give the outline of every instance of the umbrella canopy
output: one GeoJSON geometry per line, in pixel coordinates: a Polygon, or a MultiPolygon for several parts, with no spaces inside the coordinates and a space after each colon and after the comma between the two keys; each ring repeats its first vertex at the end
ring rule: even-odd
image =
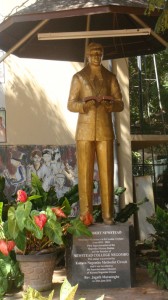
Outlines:
{"type": "MultiPolygon", "coordinates": [[[[93,0],[88,1],[82,0],[38,0],[35,3],[13,15],[0,24],[0,48],[6,52],[12,53],[20,57],[45,59],[84,62],[86,41],[82,36],[85,31],[95,32],[114,30],[123,30],[138,29],[148,27],[154,30],[159,14],[158,12],[149,16],[144,14],[147,5],[147,1],[141,0],[119,0],[121,1],[93,0]],[[74,39],[73,33],[71,39],[47,40],[38,40],[38,33],[57,33],[62,35],[65,32],[80,32],[80,38],[74,39]]],[[[104,59],[127,57],[139,55],[155,53],[166,48],[167,31],[160,39],[153,31],[151,35],[121,36],[115,37],[113,36],[100,38],[94,37],[90,37],[87,41],[101,43],[105,48],[104,59]]]]}

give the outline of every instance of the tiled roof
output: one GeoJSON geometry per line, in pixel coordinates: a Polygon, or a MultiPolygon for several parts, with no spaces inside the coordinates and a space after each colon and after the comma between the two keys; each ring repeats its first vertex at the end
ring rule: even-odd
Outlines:
{"type": "Polygon", "coordinates": [[[37,0],[35,3],[23,9],[16,13],[17,14],[24,14],[39,13],[43,13],[56,11],[69,10],[74,9],[89,8],[101,6],[109,6],[107,5],[114,6],[128,7],[137,8],[146,8],[147,4],[147,1],[141,0],[132,0],[134,1],[128,0],[120,0],[116,1],[110,0],[92,0],[88,1],[82,0],[37,0]]]}

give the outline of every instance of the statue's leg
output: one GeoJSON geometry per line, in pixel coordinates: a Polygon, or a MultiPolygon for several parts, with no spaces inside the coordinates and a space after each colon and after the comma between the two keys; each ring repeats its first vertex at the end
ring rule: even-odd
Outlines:
{"type": "Polygon", "coordinates": [[[80,213],[81,215],[85,215],[88,212],[92,213],[92,209],[93,189],[93,176],[94,168],[95,148],[95,142],[89,141],[77,141],[76,145],[77,147],[77,153],[78,173],[78,181],[79,193],[80,213]]]}
{"type": "Polygon", "coordinates": [[[113,204],[114,198],[113,200],[114,194],[114,189],[113,185],[114,185],[113,181],[114,177],[114,172],[113,151],[113,140],[108,140],[110,141],[100,141],[96,142],[96,152],[98,164],[99,171],[100,185],[101,198],[102,212],[102,216],[105,224],[112,224],[113,222],[113,204]]]}

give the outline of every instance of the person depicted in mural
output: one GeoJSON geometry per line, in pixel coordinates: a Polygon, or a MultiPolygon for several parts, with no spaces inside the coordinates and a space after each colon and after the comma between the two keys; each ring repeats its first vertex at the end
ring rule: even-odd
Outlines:
{"type": "Polygon", "coordinates": [[[46,192],[49,191],[50,187],[51,187],[53,178],[52,165],[52,149],[44,149],[42,152],[42,156],[43,162],[40,169],[39,169],[37,174],[38,176],[42,181],[42,186],[43,188],[46,192]]]}
{"type": "Polygon", "coordinates": [[[95,154],[96,154],[99,172],[101,197],[102,215],[105,224],[113,224],[113,195],[114,191],[113,184],[113,144],[114,136],[112,122],[112,112],[119,112],[123,110],[124,106],[123,104],[121,90],[115,75],[104,67],[102,66],[103,50],[102,44],[92,43],[87,46],[87,57],[88,63],[84,68],[73,76],[69,96],[67,108],[72,112],[79,113],[76,131],[76,144],[77,152],[78,174],[79,195],[80,207],[80,213],[82,217],[92,212],[93,208],[92,202],[93,196],[93,178],[95,154]]]}
{"type": "Polygon", "coordinates": [[[0,117],[0,142],[5,142],[6,140],[6,129],[4,123],[3,117],[1,115],[0,117]]]}
{"type": "Polygon", "coordinates": [[[71,184],[73,186],[77,184],[78,184],[78,178],[77,167],[77,163],[74,167],[74,169],[68,162],[68,160],[65,164],[65,168],[66,176],[71,184]]]}
{"type": "Polygon", "coordinates": [[[10,187],[11,193],[15,194],[19,188],[20,189],[23,188],[23,187],[26,183],[26,174],[25,159],[25,155],[24,153],[20,153],[16,151],[13,151],[11,154],[10,159],[10,163],[8,163],[8,167],[10,168],[6,168],[3,172],[4,178],[5,176],[7,186],[10,187]]]}
{"type": "Polygon", "coordinates": [[[55,148],[57,149],[54,149],[53,154],[52,167],[52,171],[54,176],[58,174],[59,173],[64,173],[65,169],[65,167],[64,163],[61,158],[61,152],[59,148],[55,148]]]}
{"type": "Polygon", "coordinates": [[[54,181],[55,191],[57,195],[58,199],[62,197],[67,191],[69,191],[70,188],[66,186],[66,178],[65,174],[61,173],[59,173],[54,177],[54,181]]]}
{"type": "Polygon", "coordinates": [[[42,152],[40,150],[36,149],[32,151],[31,154],[30,161],[31,159],[32,164],[29,164],[27,168],[27,184],[30,185],[31,185],[31,177],[32,173],[36,174],[38,177],[38,173],[40,173],[40,170],[42,166],[42,152]]]}

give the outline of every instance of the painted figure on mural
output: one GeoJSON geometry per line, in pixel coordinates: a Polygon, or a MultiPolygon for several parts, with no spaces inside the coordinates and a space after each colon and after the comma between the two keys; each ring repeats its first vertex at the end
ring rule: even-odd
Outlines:
{"type": "Polygon", "coordinates": [[[43,149],[42,152],[42,158],[43,162],[41,167],[39,171],[38,172],[38,176],[42,181],[42,186],[44,190],[48,192],[51,186],[52,178],[53,178],[52,165],[52,149],[43,149]]]}
{"type": "Polygon", "coordinates": [[[70,188],[66,185],[66,177],[64,173],[57,173],[57,174],[54,179],[54,183],[55,191],[57,195],[57,197],[58,199],[64,196],[65,193],[69,191],[70,188]]]}
{"type": "Polygon", "coordinates": [[[0,142],[5,142],[6,140],[6,131],[5,124],[4,120],[2,116],[0,116],[0,142]]]}
{"type": "Polygon", "coordinates": [[[116,76],[102,65],[103,52],[103,48],[100,44],[92,43],[88,45],[86,54],[88,62],[84,68],[73,76],[70,91],[68,102],[68,109],[73,112],[79,113],[76,131],[76,144],[77,152],[78,174],[80,212],[81,216],[85,216],[88,212],[92,214],[93,184],[93,179],[95,155],[96,155],[99,173],[102,213],[102,216],[105,224],[113,224],[113,195],[114,191],[113,184],[114,169],[113,162],[113,143],[114,137],[112,121],[112,112],[118,112],[122,111],[124,107],[121,91],[116,76]]]}
{"type": "Polygon", "coordinates": [[[39,173],[42,166],[42,152],[38,149],[36,149],[32,151],[31,154],[30,158],[31,162],[32,163],[27,166],[27,184],[30,185],[31,185],[31,177],[32,173],[36,174],[38,177],[38,173],[39,173]]]}
{"type": "Polygon", "coordinates": [[[3,172],[3,176],[5,177],[6,183],[6,184],[10,190],[11,194],[15,194],[16,193],[18,189],[22,188],[26,183],[26,166],[25,168],[26,162],[26,157],[24,153],[16,152],[18,151],[14,151],[10,153],[10,155],[7,167],[3,172]]]}
{"type": "Polygon", "coordinates": [[[53,175],[57,175],[59,173],[63,173],[65,169],[65,166],[63,161],[62,160],[61,156],[61,152],[60,148],[56,148],[55,150],[54,148],[53,154],[52,165],[53,175]]]}

